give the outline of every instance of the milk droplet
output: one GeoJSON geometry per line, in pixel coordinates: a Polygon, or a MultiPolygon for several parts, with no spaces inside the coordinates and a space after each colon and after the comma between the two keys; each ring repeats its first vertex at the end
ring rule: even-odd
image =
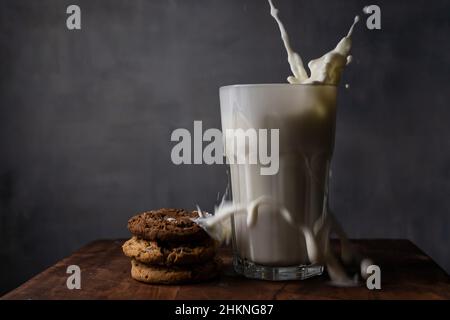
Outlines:
{"type": "Polygon", "coordinates": [[[349,65],[353,60],[353,56],[352,55],[348,55],[347,58],[346,65],[349,65]]]}
{"type": "Polygon", "coordinates": [[[360,273],[361,271],[361,276],[365,279],[367,279],[369,275],[368,273],[367,275],[367,268],[371,265],[373,265],[372,259],[366,258],[362,260],[360,266],[361,268],[360,273]]]}

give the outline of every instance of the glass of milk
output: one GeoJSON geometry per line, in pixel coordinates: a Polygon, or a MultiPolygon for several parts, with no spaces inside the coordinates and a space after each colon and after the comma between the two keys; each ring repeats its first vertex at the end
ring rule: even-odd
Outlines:
{"type": "Polygon", "coordinates": [[[313,84],[248,84],[220,87],[220,101],[222,130],[224,134],[225,153],[230,167],[231,190],[233,205],[254,208],[243,214],[234,214],[231,220],[232,227],[233,261],[235,270],[246,277],[271,280],[291,280],[308,278],[323,273],[323,266],[309,263],[302,227],[306,226],[313,230],[315,222],[325,215],[327,209],[328,179],[334,143],[336,116],[336,101],[337,87],[333,85],[313,84]],[[259,138],[257,148],[264,147],[276,154],[271,154],[272,160],[278,162],[274,170],[262,170],[270,165],[261,162],[259,157],[250,157],[257,151],[251,144],[255,142],[250,137],[252,131],[259,133],[261,129],[268,133],[267,146],[262,145],[259,138]],[[236,132],[236,128],[249,135],[240,141],[224,132],[236,132]],[[278,140],[269,138],[274,129],[278,129],[278,140]],[[239,150],[243,151],[245,161],[239,161],[239,150]],[[256,163],[249,160],[259,159],[256,163]]]}

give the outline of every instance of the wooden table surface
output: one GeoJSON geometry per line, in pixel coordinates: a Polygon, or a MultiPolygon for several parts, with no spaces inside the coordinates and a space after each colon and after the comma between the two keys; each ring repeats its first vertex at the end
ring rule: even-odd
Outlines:
{"type": "Polygon", "coordinates": [[[121,253],[122,240],[99,240],[91,243],[44,271],[16,289],[3,296],[2,299],[450,299],[450,280],[448,275],[429,257],[408,240],[353,240],[354,245],[365,255],[370,257],[381,267],[381,290],[368,290],[364,284],[358,287],[346,288],[331,287],[328,283],[328,277],[324,275],[303,281],[292,281],[274,282],[246,279],[234,273],[231,264],[231,251],[226,248],[220,249],[220,255],[224,261],[224,268],[220,278],[209,282],[191,285],[150,285],[140,283],[130,278],[130,260],[121,253]],[[66,284],[67,277],[66,270],[69,265],[78,265],[81,269],[81,290],[68,290],[66,284]]]}

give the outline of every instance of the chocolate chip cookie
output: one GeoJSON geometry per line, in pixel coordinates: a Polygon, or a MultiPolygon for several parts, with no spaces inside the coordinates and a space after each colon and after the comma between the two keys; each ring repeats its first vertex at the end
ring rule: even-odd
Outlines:
{"type": "Polygon", "coordinates": [[[206,239],[199,243],[192,243],[172,245],[168,243],[159,243],[155,241],[140,239],[134,236],[123,244],[122,248],[125,255],[138,261],[145,264],[160,265],[178,265],[197,264],[205,262],[213,258],[216,252],[217,243],[212,239],[206,239]]]}
{"type": "Polygon", "coordinates": [[[128,228],[132,234],[142,239],[153,241],[180,243],[187,243],[204,240],[210,238],[207,234],[199,225],[191,220],[198,217],[197,211],[190,212],[183,209],[173,209],[163,208],[142,213],[131,218],[128,222],[128,228]]]}
{"type": "Polygon", "coordinates": [[[186,266],[182,267],[176,266],[171,267],[150,265],[143,264],[134,259],[130,262],[132,266],[131,271],[131,275],[133,279],[146,283],[161,284],[172,284],[203,281],[211,279],[217,276],[221,263],[220,259],[216,258],[205,263],[201,264],[186,266]]]}

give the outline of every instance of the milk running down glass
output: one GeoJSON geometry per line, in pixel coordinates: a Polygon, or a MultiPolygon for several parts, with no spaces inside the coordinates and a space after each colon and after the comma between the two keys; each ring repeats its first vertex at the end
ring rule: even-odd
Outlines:
{"type": "MultiPolygon", "coordinates": [[[[326,183],[334,144],[337,87],[329,85],[260,84],[262,85],[240,85],[221,87],[220,94],[222,129],[279,129],[279,172],[274,175],[260,175],[260,164],[230,164],[230,173],[233,203],[246,204],[262,196],[270,196],[275,204],[261,205],[258,209],[258,221],[252,226],[248,226],[246,215],[235,215],[233,221],[233,246],[238,258],[259,265],[279,267],[302,266],[309,264],[304,237],[299,227],[306,226],[311,228],[324,211],[326,183]],[[289,223],[279,214],[281,204],[290,212],[294,223],[289,223]]],[[[234,158],[233,149],[226,147],[230,144],[225,140],[225,151],[228,159],[234,158]]]]}

